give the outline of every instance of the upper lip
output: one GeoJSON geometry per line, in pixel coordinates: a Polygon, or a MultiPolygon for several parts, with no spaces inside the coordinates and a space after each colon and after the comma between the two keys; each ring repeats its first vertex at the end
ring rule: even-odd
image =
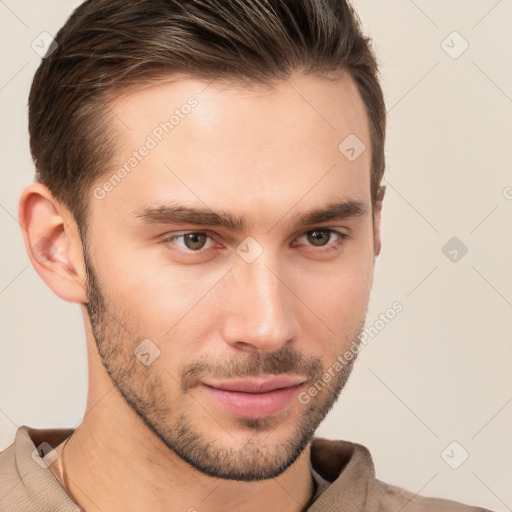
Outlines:
{"type": "Polygon", "coordinates": [[[306,380],[304,377],[296,376],[295,377],[283,375],[281,376],[273,376],[269,378],[248,378],[235,380],[217,381],[202,381],[205,385],[219,389],[229,391],[234,391],[256,393],[261,393],[283,388],[296,386],[305,382],[306,380]]]}

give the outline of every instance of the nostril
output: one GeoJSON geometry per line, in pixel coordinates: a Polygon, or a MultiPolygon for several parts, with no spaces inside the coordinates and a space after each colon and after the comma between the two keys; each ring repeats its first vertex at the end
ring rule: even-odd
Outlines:
{"type": "Polygon", "coordinates": [[[259,350],[257,347],[249,343],[241,341],[239,341],[235,343],[235,346],[247,352],[258,352],[259,350]]]}

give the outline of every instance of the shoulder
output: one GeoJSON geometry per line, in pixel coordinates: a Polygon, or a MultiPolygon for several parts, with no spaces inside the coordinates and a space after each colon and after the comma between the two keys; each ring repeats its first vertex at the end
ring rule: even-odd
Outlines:
{"type": "Polygon", "coordinates": [[[399,487],[388,484],[377,479],[375,482],[379,492],[379,505],[376,510],[380,512],[389,512],[398,510],[407,505],[407,512],[429,512],[433,511],[438,512],[492,512],[484,508],[472,506],[454,501],[440,498],[421,496],[399,487]]]}
{"type": "Polygon", "coordinates": [[[18,473],[15,461],[16,449],[14,442],[2,451],[0,451],[0,472],[1,476],[0,481],[0,497],[3,506],[4,499],[7,499],[10,493],[17,485],[20,481],[20,476],[18,473]]]}
{"type": "Polygon", "coordinates": [[[44,459],[56,445],[71,433],[73,429],[38,429],[23,425],[18,428],[14,441],[7,448],[0,452],[0,508],[1,512],[20,511],[25,512],[47,510],[73,512],[80,512],[81,508],[71,498],[54,475],[48,468],[52,461],[44,459]]]}
{"type": "Polygon", "coordinates": [[[345,510],[375,512],[491,512],[490,510],[442,498],[421,496],[400,487],[386,483],[376,478],[376,473],[371,453],[367,447],[361,444],[343,440],[334,440],[314,437],[311,447],[311,459],[312,467],[324,478],[330,482],[311,507],[311,511],[339,510],[332,505],[342,503],[345,510]]]}

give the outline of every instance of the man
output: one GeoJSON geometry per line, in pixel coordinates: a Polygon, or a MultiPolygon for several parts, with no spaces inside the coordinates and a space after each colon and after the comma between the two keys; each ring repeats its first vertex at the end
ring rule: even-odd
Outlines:
{"type": "Polygon", "coordinates": [[[380,225],[384,188],[380,186],[384,170],[385,107],[370,43],[361,33],[355,13],[341,0],[248,1],[89,0],[78,8],[63,27],[35,75],[29,101],[29,130],[38,180],[26,187],[20,199],[19,217],[28,254],[37,272],[59,298],[80,304],[83,313],[89,361],[89,393],[84,419],[76,429],[19,429],[13,444],[0,454],[2,510],[103,511],[309,511],[485,510],[442,499],[424,498],[376,479],[371,455],[363,445],[313,437],[318,426],[335,403],[350,374],[359,351],[376,258],[381,249],[380,225]]]}

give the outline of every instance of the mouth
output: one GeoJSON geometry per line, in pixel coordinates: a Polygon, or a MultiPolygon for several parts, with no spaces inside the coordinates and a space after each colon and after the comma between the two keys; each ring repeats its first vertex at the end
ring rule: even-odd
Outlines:
{"type": "Polygon", "coordinates": [[[260,418],[274,415],[288,407],[293,402],[301,388],[307,379],[299,376],[293,377],[283,375],[262,379],[250,378],[234,380],[202,382],[202,387],[207,394],[212,399],[225,410],[239,417],[252,418],[260,418]]]}

